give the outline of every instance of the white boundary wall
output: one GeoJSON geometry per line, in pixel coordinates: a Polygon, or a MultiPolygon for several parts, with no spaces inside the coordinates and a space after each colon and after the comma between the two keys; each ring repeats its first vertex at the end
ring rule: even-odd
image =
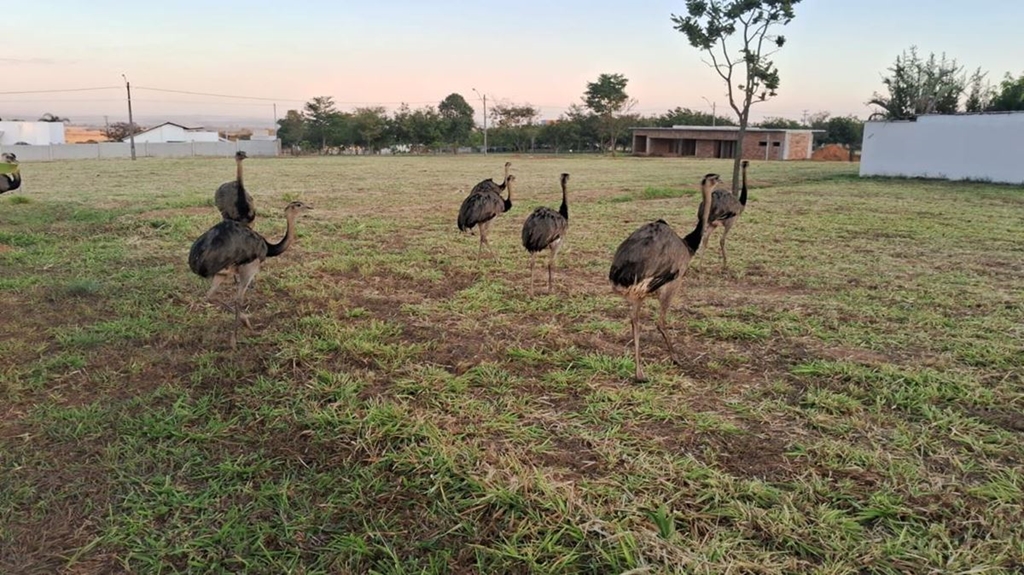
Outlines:
{"type": "MultiPolygon", "coordinates": [[[[248,156],[280,156],[280,140],[254,141],[239,140],[223,142],[161,143],[136,142],[136,157],[184,158],[197,156],[220,157],[231,157],[238,151],[245,151],[248,156]]],[[[20,162],[89,159],[131,158],[130,144],[126,142],[109,142],[111,143],[44,145],[0,145],[0,152],[14,152],[20,162]]]]}
{"type": "Polygon", "coordinates": [[[935,115],[921,116],[915,121],[881,122],[867,122],[865,126],[860,168],[860,176],[895,176],[961,180],[968,179],[1017,184],[1024,183],[1024,112],[965,115],[935,115]]]}

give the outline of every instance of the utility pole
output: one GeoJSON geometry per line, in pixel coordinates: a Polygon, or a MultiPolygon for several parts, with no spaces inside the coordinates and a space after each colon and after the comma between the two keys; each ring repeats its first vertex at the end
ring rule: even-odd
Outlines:
{"type": "Polygon", "coordinates": [[[274,103],[273,105],[273,109],[274,121],[276,127],[277,122],[277,118],[278,118],[276,110],[276,103],[274,103]]]}
{"type": "Polygon", "coordinates": [[[129,133],[131,156],[132,161],[136,160],[136,151],[134,137],[134,126],[131,101],[130,83],[129,82],[124,74],[122,74],[126,84],[128,107],[129,127],[129,133]]]}
{"type": "Polygon", "coordinates": [[[473,91],[477,93],[478,97],[482,98],[483,104],[483,119],[484,141],[483,151],[484,155],[487,155],[488,146],[487,143],[487,117],[486,98],[485,94],[481,95],[475,88],[472,88],[473,91]]]}
{"type": "Polygon", "coordinates": [[[712,108],[712,126],[715,127],[717,118],[716,115],[716,106],[715,102],[710,101],[705,97],[701,96],[712,108]]]}

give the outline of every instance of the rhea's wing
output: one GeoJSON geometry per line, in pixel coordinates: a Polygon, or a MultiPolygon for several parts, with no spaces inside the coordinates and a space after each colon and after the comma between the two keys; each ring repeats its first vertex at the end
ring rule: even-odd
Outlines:
{"type": "MultiPolygon", "coordinates": [[[[712,198],[711,210],[709,214],[708,223],[723,220],[733,217],[742,211],[743,207],[731,192],[719,189],[713,191],[712,198]]],[[[698,207],[697,218],[701,218],[704,208],[704,202],[702,201],[698,207]]]]}
{"type": "Polygon", "coordinates": [[[652,292],[677,278],[680,272],[680,262],[684,245],[669,225],[661,220],[646,224],[638,229],[620,244],[614,256],[608,279],[615,285],[626,288],[634,286],[646,285],[645,292],[652,292]]]}
{"type": "Polygon", "coordinates": [[[253,198],[243,187],[239,194],[239,185],[237,181],[230,181],[219,186],[215,194],[215,204],[224,219],[250,223],[255,219],[255,212],[253,198]]]}
{"type": "Polygon", "coordinates": [[[500,213],[503,211],[503,202],[497,193],[481,193],[468,195],[461,205],[458,217],[458,226],[460,230],[464,231],[496,217],[500,213]]]}
{"type": "Polygon", "coordinates": [[[189,267],[195,273],[203,277],[210,277],[230,267],[245,264],[258,259],[265,259],[268,246],[263,238],[243,224],[230,220],[224,220],[211,228],[194,242],[189,252],[189,267]]]}
{"type": "Polygon", "coordinates": [[[558,212],[546,207],[539,207],[531,214],[524,223],[521,234],[523,246],[531,253],[540,251],[548,247],[552,242],[563,237],[567,228],[567,221],[558,212]]]}
{"type": "Polygon", "coordinates": [[[500,193],[501,189],[491,178],[482,181],[475,185],[470,194],[474,194],[488,192],[500,193]]]}

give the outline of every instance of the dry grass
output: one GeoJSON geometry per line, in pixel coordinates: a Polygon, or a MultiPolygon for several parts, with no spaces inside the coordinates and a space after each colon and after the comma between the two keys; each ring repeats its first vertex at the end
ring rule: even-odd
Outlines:
{"type": "Polygon", "coordinates": [[[200,302],[206,285],[188,272],[185,259],[191,241],[217,220],[211,192],[234,174],[231,160],[92,161],[23,165],[24,187],[0,205],[0,573],[214,572],[539,573],[794,573],[1018,572],[1023,568],[1024,296],[1024,195],[1016,188],[977,184],[857,179],[850,164],[758,163],[751,167],[751,203],[730,238],[730,274],[720,273],[716,250],[701,254],[669,321],[686,365],[673,367],[650,320],[642,339],[650,384],[634,385],[626,307],[608,288],[606,277],[613,248],[642,222],[663,217],[683,233],[695,222],[697,182],[706,171],[729,172],[726,162],[588,157],[511,158],[517,179],[513,209],[491,228],[497,259],[476,262],[476,238],[457,234],[454,217],[465,191],[485,176],[499,177],[505,157],[252,159],[246,179],[258,205],[257,229],[276,239],[284,231],[283,205],[297,197],[317,207],[300,225],[298,246],[265,266],[247,303],[257,331],[245,333],[237,352],[227,346],[230,315],[200,302]],[[557,206],[559,172],[572,173],[570,235],[552,294],[526,295],[527,256],[518,244],[519,227],[534,206],[557,206]]]}

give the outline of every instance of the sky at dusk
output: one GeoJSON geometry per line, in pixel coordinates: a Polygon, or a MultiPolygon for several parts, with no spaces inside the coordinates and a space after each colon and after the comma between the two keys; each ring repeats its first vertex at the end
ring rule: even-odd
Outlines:
{"type": "MultiPolygon", "coordinates": [[[[342,110],[365,105],[435,105],[451,92],[461,93],[482,116],[475,88],[493,100],[538,105],[544,118],[557,118],[600,73],[621,73],[630,80],[626,91],[639,101],[635,111],[653,115],[677,106],[710,111],[709,100],[717,104],[719,114],[728,114],[724,84],[672,25],[669,15],[685,13],[684,1],[522,0],[518,2],[381,0],[376,2],[294,0],[290,2],[178,0],[172,3],[37,0],[5,4],[0,15],[0,117],[37,116],[49,111],[64,116],[126,118],[122,73],[132,82],[135,113],[140,116],[191,114],[272,118],[274,102],[279,116],[314,96],[331,94],[342,110]],[[111,86],[118,89],[40,94],[9,94],[16,91],[65,90],[111,86]],[[145,88],[267,98],[250,100],[181,94],[145,88]]],[[[871,111],[864,103],[881,87],[880,76],[902,50],[916,44],[921,52],[945,52],[971,70],[980,66],[996,84],[1006,72],[1021,74],[1024,43],[1017,28],[1024,19],[1024,3],[1019,0],[977,0],[968,4],[946,0],[804,0],[796,6],[796,19],[781,31],[788,41],[775,58],[782,80],[778,98],[755,106],[753,116],[800,117],[804,111],[866,117],[871,111]]]]}

